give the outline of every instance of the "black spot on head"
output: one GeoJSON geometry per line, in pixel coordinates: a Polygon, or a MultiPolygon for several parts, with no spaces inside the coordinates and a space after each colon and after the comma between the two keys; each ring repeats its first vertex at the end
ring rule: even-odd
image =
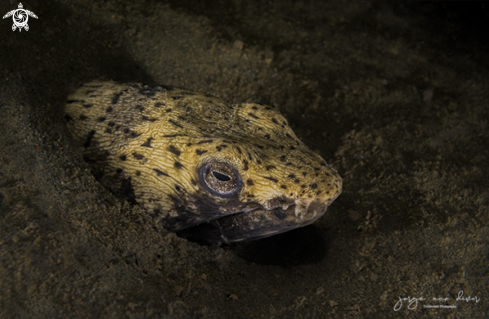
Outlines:
{"type": "Polygon", "coordinates": [[[144,157],[144,155],[134,152],[133,151],[132,155],[135,159],[140,160],[142,160],[144,157]]]}
{"type": "Polygon", "coordinates": [[[113,107],[109,106],[110,107],[107,107],[106,111],[107,113],[111,113],[113,111],[113,107]]]}
{"type": "Polygon", "coordinates": [[[191,177],[191,181],[192,185],[197,185],[196,181],[192,178],[191,177]]]}
{"type": "Polygon", "coordinates": [[[250,112],[251,113],[248,113],[249,116],[255,119],[259,119],[259,117],[254,114],[250,112]]]}
{"type": "Polygon", "coordinates": [[[222,147],[220,146],[216,146],[216,149],[219,153],[222,149],[222,147]]]}
{"type": "Polygon", "coordinates": [[[158,102],[154,104],[155,107],[159,107],[157,108],[164,106],[162,107],[166,106],[165,103],[158,102]]]}
{"type": "Polygon", "coordinates": [[[318,195],[323,191],[320,190],[316,192],[316,195],[318,195]]]}
{"type": "Polygon", "coordinates": [[[136,173],[136,176],[140,176],[141,174],[141,172],[140,171],[136,171],[135,175],[136,173]]]}
{"type": "Polygon", "coordinates": [[[211,143],[214,141],[212,140],[204,140],[200,141],[197,143],[198,145],[207,143],[211,143]]]}
{"type": "Polygon", "coordinates": [[[123,154],[124,155],[121,155],[119,156],[120,160],[125,161],[127,158],[127,156],[123,154]]]}
{"type": "Polygon", "coordinates": [[[104,122],[106,119],[106,117],[99,117],[97,120],[97,122],[104,122]]]}
{"type": "Polygon", "coordinates": [[[264,177],[264,178],[276,183],[277,181],[278,183],[278,180],[272,177],[264,177]]]}
{"type": "Polygon", "coordinates": [[[108,121],[108,126],[113,127],[115,126],[115,122],[111,121],[109,123],[108,121]]]}
{"type": "Polygon", "coordinates": [[[252,144],[255,146],[259,148],[260,149],[264,149],[264,146],[257,144],[252,144]]]}
{"type": "Polygon", "coordinates": [[[291,150],[295,150],[296,148],[293,146],[289,146],[290,151],[291,150]]]}
{"type": "Polygon", "coordinates": [[[285,162],[286,158],[285,154],[284,156],[283,154],[279,159],[280,161],[285,162]]]}
{"type": "Polygon", "coordinates": [[[94,105],[92,104],[83,104],[83,107],[86,108],[90,108],[94,105]]]}
{"type": "Polygon", "coordinates": [[[84,121],[88,118],[84,115],[80,115],[79,120],[84,121]]]}
{"type": "Polygon", "coordinates": [[[246,182],[247,185],[249,186],[253,186],[254,184],[253,180],[252,179],[248,179],[246,182]]]}
{"type": "Polygon", "coordinates": [[[181,189],[179,185],[175,185],[175,189],[178,191],[181,191],[181,189]]]}
{"type": "Polygon", "coordinates": [[[180,134],[171,134],[169,135],[164,135],[161,137],[166,138],[171,138],[181,136],[186,136],[188,135],[180,134]]]}
{"type": "Polygon", "coordinates": [[[155,168],[156,169],[153,169],[156,173],[157,176],[169,176],[168,174],[160,170],[155,168]]]}
{"type": "Polygon", "coordinates": [[[132,133],[131,131],[130,137],[133,138],[139,137],[141,134],[142,133],[138,133],[133,131],[132,133]]]}
{"type": "Polygon", "coordinates": [[[65,120],[68,122],[72,121],[74,119],[69,115],[65,115],[65,120]]]}
{"type": "Polygon", "coordinates": [[[168,109],[164,112],[170,113],[168,112],[172,112],[172,111],[171,107],[170,109],[168,109]]]}
{"type": "Polygon", "coordinates": [[[207,152],[207,150],[202,150],[196,149],[196,154],[200,156],[201,155],[207,152]]]}
{"type": "Polygon", "coordinates": [[[143,115],[142,118],[143,121],[155,122],[156,120],[157,119],[151,118],[150,118],[146,116],[143,115]]]}
{"type": "Polygon", "coordinates": [[[86,148],[88,148],[89,147],[94,136],[96,132],[95,130],[91,130],[88,135],[86,139],[84,144],[82,145],[86,148]]]}
{"type": "Polygon", "coordinates": [[[274,169],[277,167],[273,165],[267,165],[266,168],[266,170],[274,169]]]}
{"type": "Polygon", "coordinates": [[[258,110],[258,107],[254,106],[251,108],[254,110],[258,110]]]}
{"type": "Polygon", "coordinates": [[[112,129],[108,128],[106,128],[104,132],[110,134],[112,134],[112,129]]]}
{"type": "Polygon", "coordinates": [[[118,174],[122,173],[123,169],[121,168],[117,168],[116,171],[117,175],[118,174]]]}
{"type": "Polygon", "coordinates": [[[288,188],[284,185],[279,186],[283,189],[287,189],[288,188]]]}
{"type": "Polygon", "coordinates": [[[184,167],[184,165],[177,161],[174,163],[174,167],[178,169],[180,169],[184,167]]]}
{"type": "Polygon", "coordinates": [[[78,102],[83,102],[85,101],[77,100],[67,100],[67,104],[70,104],[78,102]]]}
{"type": "Polygon", "coordinates": [[[317,184],[315,183],[308,185],[313,189],[317,188],[317,184]]]}
{"type": "Polygon", "coordinates": [[[253,159],[250,153],[248,151],[247,154],[250,161],[254,160],[253,159]]]}
{"type": "Polygon", "coordinates": [[[245,170],[245,171],[249,169],[248,165],[248,161],[247,160],[243,160],[243,170],[245,170]]]}
{"type": "Polygon", "coordinates": [[[302,174],[304,177],[307,176],[307,172],[302,172],[302,174]]]}
{"type": "Polygon", "coordinates": [[[237,150],[239,154],[242,154],[242,152],[240,148],[238,147],[236,147],[237,150]]]}
{"type": "Polygon", "coordinates": [[[116,93],[112,98],[111,102],[112,104],[116,104],[118,103],[121,96],[122,96],[123,92],[118,92],[120,93],[116,93]]]}
{"type": "Polygon", "coordinates": [[[288,177],[288,178],[292,178],[293,179],[297,177],[293,174],[289,174],[288,177]]]}
{"type": "Polygon", "coordinates": [[[168,150],[169,151],[177,156],[180,156],[181,152],[181,151],[174,146],[173,145],[169,145],[168,150]]]}
{"type": "Polygon", "coordinates": [[[124,128],[123,131],[126,135],[127,134],[130,132],[130,129],[128,128],[124,128]]]}
{"type": "Polygon", "coordinates": [[[181,128],[183,128],[183,126],[182,126],[171,119],[168,120],[168,121],[175,126],[181,128]]]}
{"type": "Polygon", "coordinates": [[[300,181],[299,179],[295,179],[294,182],[295,183],[297,184],[301,182],[300,181]]]}
{"type": "Polygon", "coordinates": [[[265,139],[270,139],[270,134],[267,134],[265,135],[264,136],[265,139]]]}
{"type": "Polygon", "coordinates": [[[277,120],[274,118],[271,119],[273,123],[278,124],[279,124],[277,120]]]}
{"type": "Polygon", "coordinates": [[[151,145],[151,141],[154,139],[151,137],[149,137],[146,142],[145,142],[140,146],[147,147],[151,148],[152,147],[151,145]]]}

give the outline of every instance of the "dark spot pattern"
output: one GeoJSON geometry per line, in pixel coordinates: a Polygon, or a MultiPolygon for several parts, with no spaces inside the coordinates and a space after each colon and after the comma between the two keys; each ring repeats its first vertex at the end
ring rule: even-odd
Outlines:
{"type": "Polygon", "coordinates": [[[196,154],[200,156],[201,155],[207,152],[207,150],[202,150],[196,149],[196,154]]]}
{"type": "Polygon", "coordinates": [[[86,148],[88,148],[90,145],[93,138],[96,133],[96,131],[95,130],[91,130],[88,135],[84,144],[82,145],[86,148]]]}
{"type": "Polygon", "coordinates": [[[170,176],[166,173],[158,169],[154,168],[153,170],[155,171],[157,176],[168,176],[166,177],[170,176]]]}
{"type": "Polygon", "coordinates": [[[199,145],[204,144],[211,143],[214,141],[212,140],[201,140],[203,141],[199,141],[197,144],[199,145]]]}
{"type": "Polygon", "coordinates": [[[150,137],[142,144],[141,145],[141,146],[151,148],[152,146],[151,147],[151,142],[153,139],[154,138],[150,137]]]}
{"type": "Polygon", "coordinates": [[[121,96],[122,96],[123,92],[118,92],[120,93],[116,93],[112,98],[111,103],[114,105],[118,103],[121,96]]]}
{"type": "Polygon", "coordinates": [[[174,146],[172,145],[171,144],[168,148],[168,152],[169,151],[177,156],[180,156],[181,155],[181,151],[174,146]]]}
{"type": "Polygon", "coordinates": [[[183,126],[182,126],[171,119],[167,120],[170,121],[168,122],[175,126],[183,129],[183,126]]]}
{"type": "Polygon", "coordinates": [[[259,117],[254,114],[250,112],[251,113],[248,113],[249,116],[255,119],[261,119],[259,117]]]}
{"type": "Polygon", "coordinates": [[[177,162],[174,163],[174,167],[178,169],[180,169],[184,168],[184,165],[177,161],[177,162]]]}
{"type": "Polygon", "coordinates": [[[143,121],[154,122],[157,120],[153,118],[150,118],[146,116],[143,115],[142,118],[143,121]]]}
{"type": "Polygon", "coordinates": [[[277,179],[273,177],[265,176],[264,178],[276,183],[277,182],[279,181],[277,179]]]}

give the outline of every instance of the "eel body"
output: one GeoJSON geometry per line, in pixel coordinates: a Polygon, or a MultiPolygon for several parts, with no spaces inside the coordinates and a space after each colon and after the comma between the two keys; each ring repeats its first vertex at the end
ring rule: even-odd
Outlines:
{"type": "Polygon", "coordinates": [[[342,180],[336,171],[298,139],[283,116],[273,107],[253,103],[233,104],[207,94],[173,87],[94,81],[82,86],[68,97],[64,117],[75,141],[83,147],[84,157],[90,164],[97,179],[115,194],[139,205],[170,231],[182,231],[195,239],[207,242],[233,242],[266,237],[310,224],[318,219],[341,192],[342,180]]]}

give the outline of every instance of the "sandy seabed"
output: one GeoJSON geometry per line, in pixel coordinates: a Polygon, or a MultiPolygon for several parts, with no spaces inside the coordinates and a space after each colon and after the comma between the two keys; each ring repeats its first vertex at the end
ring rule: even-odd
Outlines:
{"type": "MultiPolygon", "coordinates": [[[[486,49],[474,39],[450,37],[431,27],[429,15],[445,18],[437,5],[404,2],[396,5],[373,1],[191,1],[31,1],[23,6],[39,17],[29,19],[29,31],[11,32],[12,19],[0,19],[0,318],[391,318],[401,316],[413,318],[482,318],[489,310],[488,249],[489,168],[489,76],[486,49]],[[122,201],[99,185],[73,143],[62,118],[66,96],[82,83],[95,79],[174,85],[210,93],[233,102],[257,102],[275,106],[284,114],[299,137],[337,169],[344,180],[344,191],[316,224],[263,240],[232,245],[202,246],[155,227],[152,220],[139,208],[122,201]]],[[[0,2],[1,15],[17,7],[17,3],[0,2]]],[[[459,34],[447,21],[447,30],[459,34]]]]}

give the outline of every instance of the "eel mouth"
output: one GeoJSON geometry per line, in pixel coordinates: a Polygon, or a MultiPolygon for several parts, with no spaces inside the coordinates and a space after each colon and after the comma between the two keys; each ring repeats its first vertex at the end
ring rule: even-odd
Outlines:
{"type": "Polygon", "coordinates": [[[303,211],[298,212],[295,205],[291,205],[286,209],[280,208],[276,208],[272,210],[256,209],[248,212],[244,212],[222,217],[217,219],[182,230],[176,233],[180,236],[199,243],[209,244],[216,243],[228,243],[259,239],[282,233],[297,228],[306,226],[313,223],[326,212],[327,206],[318,202],[312,202],[308,209],[303,211]]]}

